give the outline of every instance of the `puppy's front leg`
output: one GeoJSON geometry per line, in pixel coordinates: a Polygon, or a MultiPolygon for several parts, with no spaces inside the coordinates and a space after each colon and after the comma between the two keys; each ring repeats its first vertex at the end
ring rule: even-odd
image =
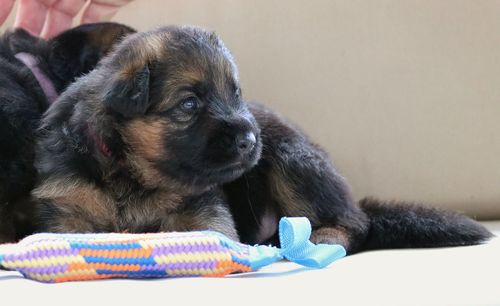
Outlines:
{"type": "Polygon", "coordinates": [[[73,184],[69,184],[64,180],[47,181],[36,188],[33,192],[36,210],[37,227],[37,231],[52,232],[112,232],[118,230],[115,218],[117,213],[116,208],[106,194],[94,186],[83,182],[76,182],[73,184]]]}
{"type": "Polygon", "coordinates": [[[369,224],[366,216],[352,199],[348,190],[344,183],[342,178],[326,165],[319,167],[310,163],[317,163],[316,157],[311,160],[302,157],[292,162],[289,155],[285,161],[275,161],[269,173],[269,181],[274,203],[278,203],[279,209],[284,216],[304,216],[310,219],[313,226],[313,231],[311,239],[314,243],[341,244],[350,252],[354,252],[364,240],[367,233],[369,224]]]}
{"type": "Polygon", "coordinates": [[[222,194],[219,190],[212,190],[197,196],[192,196],[184,200],[184,203],[177,208],[173,213],[171,212],[165,215],[161,222],[160,231],[190,231],[213,230],[221,233],[236,241],[239,241],[232,215],[222,194]]]}
{"type": "Polygon", "coordinates": [[[44,199],[39,202],[38,207],[38,216],[39,222],[38,227],[38,231],[43,232],[66,233],[85,233],[108,232],[115,231],[115,227],[111,226],[109,222],[105,222],[101,219],[92,217],[92,214],[84,209],[78,209],[78,205],[68,205],[68,203],[57,202],[56,200],[50,200],[44,199]]]}

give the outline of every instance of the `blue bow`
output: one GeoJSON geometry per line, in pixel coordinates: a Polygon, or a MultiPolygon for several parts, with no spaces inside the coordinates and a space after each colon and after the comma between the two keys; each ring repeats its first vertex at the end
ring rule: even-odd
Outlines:
{"type": "Polygon", "coordinates": [[[308,219],[304,217],[283,217],[279,223],[279,235],[281,248],[266,246],[255,246],[250,248],[250,262],[254,270],[285,258],[291,261],[304,266],[314,268],[324,268],[334,261],[343,257],[346,255],[346,251],[342,245],[313,244],[309,239],[311,234],[311,225],[308,219]]]}

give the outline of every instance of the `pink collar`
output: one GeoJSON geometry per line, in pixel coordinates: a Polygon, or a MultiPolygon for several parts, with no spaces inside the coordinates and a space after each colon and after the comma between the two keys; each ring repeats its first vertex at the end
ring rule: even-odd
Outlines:
{"type": "Polygon", "coordinates": [[[52,104],[58,97],[57,91],[56,91],[53,83],[47,75],[40,69],[38,61],[33,55],[25,52],[22,52],[15,54],[15,57],[27,66],[31,71],[37,80],[45,95],[49,103],[52,104]]]}
{"type": "Polygon", "coordinates": [[[100,151],[103,155],[107,157],[111,157],[112,154],[111,151],[108,146],[96,132],[89,122],[88,121],[87,127],[88,125],[88,130],[90,137],[93,141],[98,146],[100,151]]]}

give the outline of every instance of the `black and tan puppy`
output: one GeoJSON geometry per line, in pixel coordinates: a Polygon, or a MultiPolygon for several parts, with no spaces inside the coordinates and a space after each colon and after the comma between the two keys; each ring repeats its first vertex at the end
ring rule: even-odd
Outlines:
{"type": "Polygon", "coordinates": [[[100,232],[105,231],[148,232],[155,231],[216,230],[248,243],[275,242],[277,222],[281,216],[306,216],[312,221],[314,228],[313,238],[316,242],[341,243],[351,252],[372,248],[409,247],[422,247],[475,244],[486,240],[491,234],[479,224],[465,216],[413,206],[382,205],[372,200],[365,200],[359,205],[353,201],[345,181],[336,171],[325,153],[311,142],[297,129],[263,106],[246,103],[242,100],[236,67],[230,54],[218,37],[201,29],[189,27],[165,27],[149,32],[131,35],[93,71],[73,84],[48,111],[43,119],[37,159],[40,181],[33,194],[39,199],[40,230],[60,232],[100,232]]]}
{"type": "Polygon", "coordinates": [[[129,27],[111,23],[103,23],[82,26],[69,30],[48,41],[37,38],[22,30],[5,33],[0,39],[0,242],[13,240],[22,236],[29,231],[26,214],[29,210],[29,194],[35,182],[36,172],[33,164],[34,156],[35,131],[42,113],[46,110],[56,95],[66,88],[76,77],[89,71],[96,65],[97,61],[109,51],[113,44],[119,41],[124,35],[134,31],[129,27]]]}
{"type": "Polygon", "coordinates": [[[222,192],[218,186],[235,179],[256,164],[260,156],[259,130],[253,117],[240,97],[236,70],[229,53],[216,36],[197,29],[172,27],[129,36],[112,55],[104,59],[97,68],[73,84],[48,111],[43,119],[38,155],[38,167],[41,183],[33,193],[40,201],[42,230],[73,232],[117,231],[140,232],[206,229],[218,230],[236,239],[236,230],[222,192]]]}

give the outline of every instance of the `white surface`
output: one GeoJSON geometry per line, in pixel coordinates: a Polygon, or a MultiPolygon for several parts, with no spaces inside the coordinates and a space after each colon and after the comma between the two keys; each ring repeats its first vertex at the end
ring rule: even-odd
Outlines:
{"type": "MultiPolygon", "coordinates": [[[[19,302],[23,305],[90,305],[134,305],[143,306],[156,304],[167,305],[175,302],[184,305],[198,304],[211,305],[250,305],[263,306],[273,302],[292,305],[318,303],[332,305],[500,305],[500,238],[496,238],[489,243],[480,246],[423,250],[374,251],[347,257],[322,270],[308,270],[291,263],[281,262],[255,273],[236,275],[225,278],[186,278],[155,280],[115,280],[50,284],[43,284],[24,279],[13,272],[0,272],[0,304],[19,302]]],[[[490,223],[488,227],[500,229],[497,224],[490,223]]]]}

